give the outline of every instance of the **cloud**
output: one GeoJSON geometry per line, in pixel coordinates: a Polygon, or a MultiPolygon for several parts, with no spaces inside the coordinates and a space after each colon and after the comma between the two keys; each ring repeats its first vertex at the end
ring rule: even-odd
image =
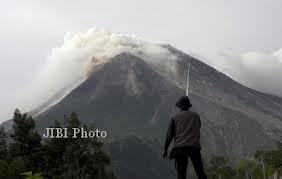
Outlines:
{"type": "Polygon", "coordinates": [[[282,48],[278,50],[268,54],[259,52],[249,52],[236,56],[224,55],[225,59],[225,63],[222,63],[221,69],[235,79],[240,82],[250,87],[264,92],[282,97],[282,82],[281,78],[282,72],[282,48]]]}
{"type": "MultiPolygon", "coordinates": [[[[174,65],[176,56],[170,52],[167,48],[159,43],[148,41],[134,35],[115,33],[105,30],[99,30],[92,28],[85,32],[71,33],[67,33],[64,37],[64,41],[61,47],[52,49],[47,59],[46,64],[39,74],[35,77],[33,82],[24,89],[19,89],[15,98],[15,104],[24,111],[28,111],[42,104],[61,90],[66,89],[59,99],[61,99],[87,78],[92,69],[97,65],[108,62],[111,58],[122,52],[128,52],[140,57],[149,63],[165,68],[169,72],[177,70],[174,65]]],[[[279,79],[282,71],[282,49],[270,54],[255,52],[249,52],[238,56],[222,55],[223,60],[218,61],[221,63],[214,63],[214,61],[207,59],[204,61],[232,77],[236,80],[252,88],[276,95],[282,96],[282,80],[279,79]]]]}
{"type": "Polygon", "coordinates": [[[133,35],[115,33],[105,30],[99,30],[92,28],[85,32],[71,33],[67,33],[64,38],[64,41],[61,47],[52,49],[45,66],[31,84],[24,90],[20,89],[19,94],[16,99],[20,99],[19,106],[24,106],[24,111],[27,111],[38,106],[60,91],[62,89],[67,87],[68,89],[65,94],[60,97],[65,95],[87,78],[87,76],[93,67],[99,64],[108,62],[113,57],[123,52],[128,52],[140,57],[150,63],[158,65],[166,61],[170,61],[168,65],[170,65],[176,57],[166,48],[157,43],[147,41],[133,35]]]}

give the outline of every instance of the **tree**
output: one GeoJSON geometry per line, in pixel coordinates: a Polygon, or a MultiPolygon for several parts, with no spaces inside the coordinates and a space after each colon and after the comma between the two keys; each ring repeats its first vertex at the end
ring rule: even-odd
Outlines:
{"type": "MultiPolygon", "coordinates": [[[[66,148],[68,140],[64,138],[52,138],[47,140],[46,140],[44,145],[42,147],[43,162],[43,175],[47,177],[58,176],[62,175],[62,174],[64,170],[64,155],[66,148]]],[[[56,121],[55,121],[54,125],[50,127],[57,128],[61,128],[63,127],[60,122],[56,121]]]]}
{"type": "Polygon", "coordinates": [[[45,177],[48,178],[56,178],[60,179],[64,178],[75,179],[87,178],[108,179],[115,179],[114,174],[109,170],[110,158],[102,151],[103,143],[97,138],[72,138],[73,134],[73,130],[70,128],[77,128],[84,127],[84,130],[88,131],[93,128],[90,128],[86,125],[82,125],[76,113],[71,113],[70,116],[65,116],[66,122],[62,125],[56,121],[53,127],[56,128],[68,128],[69,138],[52,138],[48,139],[41,144],[41,137],[35,130],[35,121],[25,113],[23,114],[16,108],[13,118],[13,128],[11,136],[12,140],[8,148],[6,142],[6,134],[3,128],[0,128],[0,178],[7,178],[20,179],[24,177],[37,179],[45,177]]]}
{"type": "Polygon", "coordinates": [[[58,128],[62,128],[64,127],[68,128],[68,134],[69,138],[55,138],[46,140],[46,142],[43,146],[45,162],[45,169],[42,174],[47,177],[63,177],[72,179],[83,178],[113,179],[114,175],[106,169],[110,164],[110,159],[102,150],[103,143],[96,138],[70,138],[73,136],[73,132],[72,128],[77,128],[84,127],[85,132],[91,129],[86,125],[82,126],[77,114],[73,112],[68,116],[63,117],[67,119],[66,126],[61,125],[58,121],[55,123],[54,127],[58,128]]]}
{"type": "Polygon", "coordinates": [[[41,138],[39,134],[34,130],[35,126],[35,123],[32,117],[27,115],[26,113],[22,114],[17,108],[14,113],[13,120],[14,124],[13,125],[13,131],[10,137],[14,140],[10,143],[10,153],[13,158],[13,160],[18,161],[18,159],[20,159],[24,162],[22,170],[24,171],[20,171],[18,172],[31,171],[35,171],[40,170],[40,167],[42,160],[40,152],[41,150],[41,138]]]}
{"type": "Polygon", "coordinates": [[[255,161],[253,160],[241,160],[236,166],[236,171],[238,175],[238,176],[243,177],[245,176],[247,178],[253,178],[253,173],[255,170],[257,166],[255,161]]]}
{"type": "Polygon", "coordinates": [[[0,161],[0,178],[4,178],[2,179],[7,178],[7,179],[11,178],[15,178],[14,175],[14,168],[7,162],[9,161],[1,160],[0,161]]]}
{"type": "Polygon", "coordinates": [[[209,163],[210,164],[208,168],[209,174],[210,174],[210,178],[216,179],[231,178],[236,174],[234,172],[230,165],[229,161],[223,156],[217,156],[213,155],[210,160],[209,163]]]}
{"type": "Polygon", "coordinates": [[[267,176],[272,176],[276,169],[277,169],[282,166],[282,149],[281,144],[279,144],[277,149],[276,150],[272,150],[256,151],[254,155],[255,158],[259,161],[261,161],[261,156],[263,156],[265,164],[266,164],[266,172],[267,176]]]}
{"type": "Polygon", "coordinates": [[[7,146],[6,137],[6,133],[4,127],[0,128],[0,160],[6,160],[7,158],[8,151],[7,146]]]}
{"type": "Polygon", "coordinates": [[[8,162],[8,150],[7,146],[6,137],[7,136],[5,131],[3,127],[1,128],[0,129],[0,178],[8,178],[12,177],[13,173],[13,169],[12,168],[8,162]]]}
{"type": "Polygon", "coordinates": [[[33,174],[31,170],[30,172],[25,172],[20,175],[26,176],[25,177],[25,179],[43,179],[42,175],[39,173],[33,174]]]}
{"type": "Polygon", "coordinates": [[[73,128],[77,128],[81,127],[81,124],[78,117],[77,113],[73,112],[70,115],[67,125],[68,131],[68,135],[70,138],[68,138],[68,144],[65,149],[64,157],[65,161],[65,167],[66,175],[70,178],[80,178],[81,176],[83,164],[81,161],[84,159],[85,145],[80,137],[75,138],[71,138],[71,136],[73,136],[73,128]]]}

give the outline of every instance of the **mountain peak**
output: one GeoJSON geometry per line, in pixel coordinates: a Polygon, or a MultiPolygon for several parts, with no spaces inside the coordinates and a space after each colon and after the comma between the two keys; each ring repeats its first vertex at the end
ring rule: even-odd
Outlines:
{"type": "Polygon", "coordinates": [[[126,51],[122,52],[112,58],[120,58],[123,57],[121,58],[126,57],[132,57],[140,59],[137,57],[137,56],[129,52],[126,51]]]}
{"type": "MultiPolygon", "coordinates": [[[[203,123],[203,145],[213,152],[228,152],[240,155],[252,153],[255,150],[274,145],[273,140],[281,140],[281,111],[282,101],[261,93],[249,89],[235,82],[221,73],[190,56],[180,52],[167,45],[163,45],[162,48],[169,49],[169,53],[165,53],[161,57],[154,55],[148,57],[149,52],[142,56],[142,50],[133,47],[135,51],[125,51],[110,58],[102,65],[94,70],[89,77],[56,105],[38,117],[40,128],[48,127],[50,123],[49,119],[56,120],[60,120],[64,114],[74,111],[78,112],[83,120],[90,123],[95,122],[97,126],[110,130],[113,136],[122,137],[131,134],[148,138],[155,138],[159,140],[161,135],[165,133],[169,119],[176,110],[174,106],[176,99],[185,94],[184,90],[186,86],[187,70],[189,59],[191,64],[190,73],[190,91],[189,96],[195,109],[201,116],[203,123]],[[171,54],[178,58],[169,58],[171,54]]],[[[157,52],[163,52],[159,48],[157,52]]]]}
{"type": "Polygon", "coordinates": [[[104,91],[104,88],[108,88],[104,85],[117,87],[118,86],[122,87],[128,90],[131,94],[138,95],[142,94],[159,96],[160,94],[164,94],[167,89],[171,89],[170,85],[173,86],[172,84],[157,72],[148,64],[142,59],[128,52],[123,52],[113,57],[109,62],[104,65],[103,69],[97,71],[91,75],[87,81],[92,81],[96,83],[97,80],[101,82],[100,84],[103,84],[104,87],[98,88],[104,91]]]}
{"type": "Polygon", "coordinates": [[[124,64],[125,65],[129,65],[136,64],[140,63],[138,64],[145,64],[145,63],[142,59],[131,53],[127,52],[123,52],[113,57],[110,61],[112,61],[114,63],[119,63],[121,65],[123,62],[124,64]]]}

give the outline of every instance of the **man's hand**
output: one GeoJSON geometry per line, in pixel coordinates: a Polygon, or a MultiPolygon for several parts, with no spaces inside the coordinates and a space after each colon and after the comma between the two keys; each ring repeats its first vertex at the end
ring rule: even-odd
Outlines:
{"type": "Polygon", "coordinates": [[[163,154],[163,158],[166,159],[167,157],[167,151],[165,150],[163,154]]]}

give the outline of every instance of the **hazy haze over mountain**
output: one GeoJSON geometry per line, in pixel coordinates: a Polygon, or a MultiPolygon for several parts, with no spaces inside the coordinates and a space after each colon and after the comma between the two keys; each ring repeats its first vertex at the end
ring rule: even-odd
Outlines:
{"type": "MultiPolygon", "coordinates": [[[[277,21],[277,17],[281,17],[281,1],[275,0],[225,1],[221,0],[211,1],[198,0],[156,1],[130,1],[126,0],[118,1],[83,1],[85,2],[53,1],[40,2],[33,0],[20,2],[12,0],[0,2],[0,17],[1,25],[0,34],[1,42],[0,46],[1,64],[0,69],[1,73],[0,80],[1,84],[0,99],[0,107],[1,121],[9,117],[16,106],[24,109],[22,104],[27,107],[33,105],[21,100],[21,94],[24,93],[28,96],[34,92],[29,88],[50,64],[48,56],[52,56],[52,48],[62,46],[62,38],[66,32],[85,32],[94,25],[111,29],[112,31],[138,35],[147,39],[171,44],[187,53],[192,55],[249,86],[263,91],[281,96],[282,82],[275,80],[281,71],[281,36],[282,26],[281,22],[277,21]]],[[[45,95],[39,95],[39,98],[45,98],[45,95]]]]}

